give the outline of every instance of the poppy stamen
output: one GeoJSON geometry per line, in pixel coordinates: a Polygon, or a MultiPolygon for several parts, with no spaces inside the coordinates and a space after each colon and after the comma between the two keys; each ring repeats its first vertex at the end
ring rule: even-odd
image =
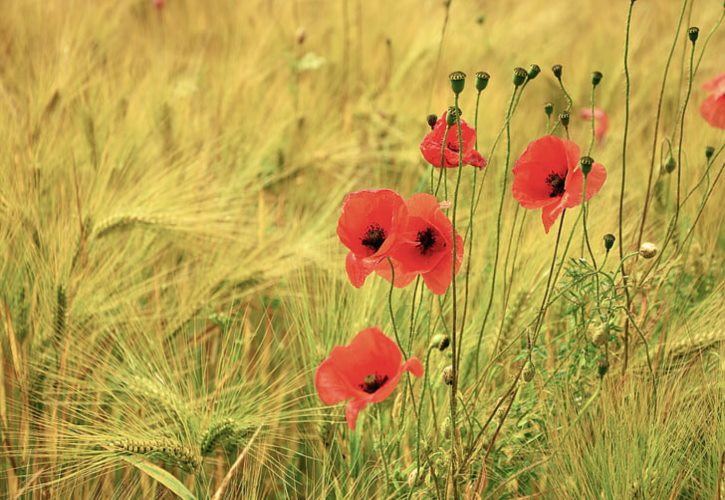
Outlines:
{"type": "Polygon", "coordinates": [[[386,375],[379,375],[377,373],[373,374],[367,375],[364,379],[363,383],[358,386],[365,392],[369,394],[375,393],[381,387],[387,382],[389,377],[386,375]]]}
{"type": "Polygon", "coordinates": [[[386,234],[384,230],[380,225],[376,224],[372,224],[368,227],[367,231],[362,239],[362,245],[370,249],[374,252],[377,252],[383,244],[386,238],[386,234]]]}
{"type": "Polygon", "coordinates": [[[425,255],[435,245],[437,240],[435,231],[432,227],[427,227],[427,228],[418,232],[416,240],[418,242],[417,246],[420,250],[421,254],[425,255]]]}
{"type": "Polygon", "coordinates": [[[551,172],[547,177],[545,181],[552,189],[549,195],[551,197],[559,197],[563,195],[565,191],[565,185],[566,173],[563,177],[559,173],[551,172]]]}

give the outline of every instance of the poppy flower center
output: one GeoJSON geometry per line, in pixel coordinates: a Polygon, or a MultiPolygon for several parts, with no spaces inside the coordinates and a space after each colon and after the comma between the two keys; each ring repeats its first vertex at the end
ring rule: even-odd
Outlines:
{"type": "Polygon", "coordinates": [[[369,394],[374,393],[387,382],[389,377],[386,375],[380,375],[376,373],[365,376],[363,383],[358,386],[364,391],[369,394]]]}
{"type": "Polygon", "coordinates": [[[552,189],[549,195],[551,197],[559,197],[563,195],[565,191],[565,185],[566,173],[563,177],[557,173],[553,172],[547,176],[545,181],[552,189]]]}
{"type": "Polygon", "coordinates": [[[362,239],[362,245],[370,249],[374,252],[377,252],[385,241],[386,235],[384,230],[379,224],[373,224],[368,227],[367,231],[362,239]]]}
{"type": "Polygon", "coordinates": [[[457,141],[458,140],[454,141],[449,141],[447,145],[448,149],[454,152],[458,152],[459,150],[459,145],[457,141]]]}
{"type": "Polygon", "coordinates": [[[431,227],[427,227],[417,233],[417,246],[420,250],[421,254],[426,255],[436,243],[437,239],[437,235],[435,230],[431,227]]]}

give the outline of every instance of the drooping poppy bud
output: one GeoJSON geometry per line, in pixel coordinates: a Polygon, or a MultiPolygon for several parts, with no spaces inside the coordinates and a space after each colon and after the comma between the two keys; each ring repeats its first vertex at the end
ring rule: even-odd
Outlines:
{"type": "Polygon", "coordinates": [[[605,251],[608,252],[612,249],[616,239],[615,235],[614,235],[610,233],[604,235],[603,239],[605,248],[605,251]]]}
{"type": "Polygon", "coordinates": [[[707,160],[709,161],[712,157],[714,154],[715,148],[712,146],[707,146],[705,150],[705,155],[707,160]]]}
{"type": "Polygon", "coordinates": [[[650,259],[656,256],[658,250],[655,244],[650,242],[646,242],[641,245],[639,250],[639,254],[646,259],[650,259]]]}
{"type": "Polygon", "coordinates": [[[426,119],[427,123],[432,130],[435,126],[438,119],[437,115],[433,114],[429,114],[426,119]]]}

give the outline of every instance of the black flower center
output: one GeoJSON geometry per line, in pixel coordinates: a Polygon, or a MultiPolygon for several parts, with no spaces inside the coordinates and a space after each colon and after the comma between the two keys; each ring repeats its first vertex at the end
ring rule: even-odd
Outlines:
{"type": "Polygon", "coordinates": [[[380,375],[376,373],[374,374],[367,375],[364,379],[363,383],[358,386],[365,392],[371,394],[375,392],[387,382],[389,377],[386,375],[380,375]]]}
{"type": "Polygon", "coordinates": [[[436,243],[437,239],[437,235],[435,229],[428,227],[418,232],[416,240],[417,242],[417,246],[420,250],[421,254],[426,255],[436,243]]]}
{"type": "Polygon", "coordinates": [[[550,197],[559,197],[563,195],[565,191],[565,185],[566,173],[563,177],[557,173],[551,172],[547,177],[545,181],[551,188],[550,197]]]}
{"type": "Polygon", "coordinates": [[[376,224],[372,224],[368,227],[367,231],[362,239],[362,245],[370,249],[374,252],[377,252],[384,242],[386,237],[385,231],[380,225],[376,224]]]}

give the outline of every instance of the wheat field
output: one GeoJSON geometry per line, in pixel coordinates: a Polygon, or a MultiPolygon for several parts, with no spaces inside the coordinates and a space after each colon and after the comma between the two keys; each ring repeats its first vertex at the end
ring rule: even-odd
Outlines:
{"type": "Polygon", "coordinates": [[[701,86],[724,70],[723,3],[719,0],[495,2],[490,0],[165,0],[0,0],[0,298],[0,498],[185,498],[486,498],[719,499],[725,495],[725,338],[723,131],[706,123],[698,110],[708,93],[701,86]],[[427,190],[442,170],[447,173],[438,196],[466,242],[463,268],[446,295],[429,294],[419,282],[400,290],[374,275],[359,290],[350,284],[336,227],[347,192],[388,187],[405,197],[427,190]],[[511,167],[530,142],[550,131],[576,142],[608,171],[602,190],[545,234],[537,211],[525,210],[511,194],[511,167]],[[360,413],[355,431],[346,426],[344,405],[323,405],[315,381],[316,370],[332,351],[369,326],[377,326],[426,367],[421,379],[404,375],[392,396],[360,413]],[[477,149],[489,160],[486,168],[433,169],[420,154],[429,114],[439,115],[455,103],[448,75],[455,70],[468,74],[459,105],[464,120],[477,126],[477,149]],[[594,98],[608,116],[608,132],[599,142],[579,110],[592,107],[592,71],[603,73],[594,98]],[[514,67],[542,69],[516,86],[514,67]],[[491,74],[486,90],[476,93],[477,71],[491,74]],[[644,241],[658,248],[654,260],[637,251],[644,241]],[[602,243],[605,233],[617,236],[611,251],[602,243]],[[438,351],[441,337],[454,345],[438,351]],[[699,26],[696,43],[687,30],[699,26]],[[558,121],[568,111],[568,128],[558,121]]]}

